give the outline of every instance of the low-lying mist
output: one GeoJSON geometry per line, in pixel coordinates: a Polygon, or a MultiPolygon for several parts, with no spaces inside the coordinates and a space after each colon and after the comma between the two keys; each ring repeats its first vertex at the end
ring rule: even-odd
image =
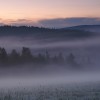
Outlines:
{"type": "MultiPolygon", "coordinates": [[[[55,86],[64,85],[68,86],[66,85],[70,85],[73,84],[71,85],[81,84],[79,85],[83,84],[96,83],[100,82],[100,71],[59,71],[58,73],[56,70],[54,74],[54,72],[44,73],[46,72],[42,73],[36,73],[38,74],[34,73],[36,74],[32,73],[28,73],[27,75],[27,70],[26,72],[25,70],[26,74],[24,73],[25,74],[15,73],[13,72],[12,76],[11,73],[9,76],[9,74],[6,76],[0,77],[0,88],[5,88],[3,89],[12,88],[20,88],[18,87],[22,88],[33,87],[33,88],[43,86],[55,86]]],[[[23,70],[22,72],[24,72],[23,70]]]]}
{"type": "Polygon", "coordinates": [[[16,49],[20,49],[22,47],[28,47],[32,49],[41,49],[56,48],[68,48],[66,47],[71,48],[82,48],[90,46],[94,46],[97,45],[97,47],[100,43],[100,37],[98,34],[98,36],[83,38],[75,38],[77,39],[73,38],[70,38],[66,39],[68,38],[64,39],[64,38],[59,39],[53,38],[41,39],[31,36],[23,37],[9,36],[5,36],[0,38],[0,45],[1,47],[5,47],[6,49],[10,50],[14,48],[16,49]]]}
{"type": "Polygon", "coordinates": [[[7,67],[2,67],[2,65],[0,65],[0,88],[7,88],[15,87],[38,86],[44,85],[46,86],[50,85],[69,84],[85,83],[94,82],[99,82],[100,80],[100,66],[99,68],[100,63],[99,58],[100,60],[100,37],[98,36],[99,37],[94,37],[81,39],[77,39],[63,40],[64,39],[59,40],[59,41],[55,39],[37,40],[38,39],[29,37],[25,38],[13,37],[4,37],[0,38],[0,46],[6,48],[8,53],[10,53],[12,49],[15,49],[20,52],[22,47],[29,47],[31,50],[32,54],[36,55],[39,53],[40,53],[44,54],[46,50],[52,55],[56,55],[60,52],[62,52],[64,57],[68,56],[71,52],[75,57],[75,61],[77,62],[78,66],[79,67],[75,67],[67,64],[55,64],[37,65],[29,63],[25,64],[19,64],[7,67]]]}
{"type": "Polygon", "coordinates": [[[67,66],[60,65],[56,66],[58,65],[54,65],[38,66],[38,67],[36,70],[33,66],[33,65],[28,64],[26,65],[19,65],[8,68],[0,68],[0,88],[6,89],[9,88],[7,89],[16,88],[20,88],[18,87],[22,88],[33,87],[48,86],[70,85],[73,84],[71,85],[81,84],[79,85],[83,84],[96,83],[100,82],[100,69],[95,69],[95,70],[91,68],[91,65],[81,66],[81,68],[73,69],[73,66],[71,69],[71,66],[65,65],[67,66]],[[87,68],[84,68],[85,67],[87,68]]]}

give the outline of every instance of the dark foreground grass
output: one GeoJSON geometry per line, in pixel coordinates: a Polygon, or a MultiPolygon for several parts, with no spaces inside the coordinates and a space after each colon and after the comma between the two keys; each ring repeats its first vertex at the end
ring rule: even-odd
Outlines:
{"type": "Polygon", "coordinates": [[[74,85],[76,84],[72,85],[67,85],[51,86],[41,86],[33,88],[24,88],[20,89],[22,88],[5,89],[3,90],[2,88],[0,91],[0,100],[100,100],[100,85],[98,84],[93,84],[89,83],[90,84],[81,85],[83,84],[79,85],[79,84],[74,85]]]}

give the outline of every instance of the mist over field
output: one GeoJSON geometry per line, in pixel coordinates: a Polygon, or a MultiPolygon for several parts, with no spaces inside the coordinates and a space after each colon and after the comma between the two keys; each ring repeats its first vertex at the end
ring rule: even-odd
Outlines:
{"type": "Polygon", "coordinates": [[[98,98],[98,100],[100,99],[100,88],[99,90],[100,84],[100,65],[100,33],[100,26],[94,26],[96,27],[89,25],[91,26],[79,26],[60,29],[49,29],[45,28],[29,27],[24,26],[18,27],[4,26],[0,27],[0,82],[0,96],[1,100],[24,100],[22,99],[29,100],[46,100],[44,99],[51,100],[65,100],[63,99],[75,100],[75,98],[79,100],[81,99],[84,100],[86,99],[93,100],[93,98],[98,98]]]}
{"type": "MultiPolygon", "coordinates": [[[[84,29],[84,25],[83,27],[80,31],[76,31],[74,34],[71,30],[73,29],[64,29],[64,33],[63,33],[62,28],[60,33],[49,35],[53,32],[53,33],[59,29],[52,31],[50,34],[49,31],[51,30],[45,32],[45,29],[43,29],[42,30],[44,30],[44,33],[37,33],[38,35],[33,34],[25,35],[15,35],[18,34],[8,36],[9,32],[4,35],[1,34],[0,41],[0,46],[6,49],[7,53],[10,54],[12,50],[12,49],[16,49],[19,53],[21,53],[22,47],[26,47],[30,48],[32,54],[34,55],[38,55],[39,53],[44,54],[47,50],[51,57],[57,55],[61,52],[64,58],[66,59],[71,52],[73,54],[75,58],[75,62],[77,63],[77,66],[73,66],[64,62],[64,64],[59,63],[55,64],[56,63],[44,64],[36,65],[31,62],[26,64],[17,64],[4,67],[3,68],[1,63],[0,68],[0,81],[1,79],[0,87],[12,87],[25,86],[23,87],[30,86],[34,85],[32,86],[38,85],[36,86],[43,85],[63,84],[78,83],[98,82],[100,81],[99,75],[100,71],[100,66],[99,68],[100,63],[99,58],[100,60],[100,37],[99,33],[95,31],[96,29],[94,28],[94,31],[91,32],[90,30],[84,29]],[[77,33],[77,32],[84,32],[81,34],[87,34],[85,35],[78,35],[82,33],[80,33],[76,36],[73,35],[77,33]],[[65,35],[69,33],[72,32],[71,35],[65,35]]],[[[79,28],[77,27],[71,27],[74,28],[79,28]]],[[[10,30],[10,27],[7,28],[10,30]]],[[[41,30],[41,29],[37,29],[40,30],[41,30]]]]}
{"type": "Polygon", "coordinates": [[[42,0],[0,0],[0,100],[100,100],[100,0],[42,0]]]}

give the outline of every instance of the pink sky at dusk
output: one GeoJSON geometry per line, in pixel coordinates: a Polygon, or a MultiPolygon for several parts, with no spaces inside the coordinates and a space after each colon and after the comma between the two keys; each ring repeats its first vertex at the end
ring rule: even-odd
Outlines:
{"type": "Polygon", "coordinates": [[[27,18],[34,19],[51,18],[73,17],[100,17],[100,0],[0,0],[0,17],[3,19],[22,19],[27,18]]]}
{"type": "Polygon", "coordinates": [[[100,16],[100,0],[0,0],[0,22],[3,23],[11,23],[12,21],[16,21],[15,22],[20,19],[24,19],[30,22],[31,20],[35,22],[34,23],[38,21],[39,20],[49,19],[64,18],[82,17],[84,17],[95,18],[93,17],[99,18],[100,16]]]}

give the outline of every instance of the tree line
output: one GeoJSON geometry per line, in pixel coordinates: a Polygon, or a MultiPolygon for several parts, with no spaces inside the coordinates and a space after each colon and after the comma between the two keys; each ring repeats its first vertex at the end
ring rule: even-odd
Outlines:
{"type": "Polygon", "coordinates": [[[17,52],[16,49],[14,49],[10,52],[12,53],[6,53],[8,52],[4,49],[6,48],[1,48],[0,46],[0,65],[11,65],[22,64],[31,63],[40,65],[43,64],[68,64],[73,66],[77,65],[77,62],[75,60],[75,56],[71,53],[66,57],[65,58],[61,52],[57,55],[51,56],[47,50],[45,53],[45,54],[38,53],[37,55],[33,55],[31,52],[30,48],[24,47],[22,48],[21,53],[17,52]]]}
{"type": "Polygon", "coordinates": [[[5,25],[7,26],[0,26],[0,36],[30,36],[28,35],[34,36],[38,38],[38,37],[41,38],[39,37],[41,34],[41,37],[46,37],[46,38],[50,37],[49,38],[51,37],[66,38],[64,37],[69,38],[77,38],[88,37],[94,34],[91,34],[91,32],[86,32],[88,31],[78,29],[70,28],[55,29],[55,28],[50,29],[50,28],[39,27],[27,26],[9,26],[5,25]]]}

